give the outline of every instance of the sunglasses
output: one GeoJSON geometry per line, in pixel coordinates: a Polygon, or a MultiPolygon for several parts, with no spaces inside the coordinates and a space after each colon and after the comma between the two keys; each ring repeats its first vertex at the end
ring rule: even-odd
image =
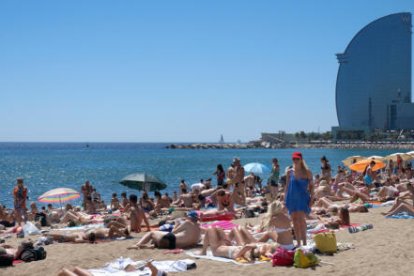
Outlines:
{"type": "Polygon", "coordinates": [[[299,158],[292,158],[293,161],[298,161],[302,159],[299,158]]]}

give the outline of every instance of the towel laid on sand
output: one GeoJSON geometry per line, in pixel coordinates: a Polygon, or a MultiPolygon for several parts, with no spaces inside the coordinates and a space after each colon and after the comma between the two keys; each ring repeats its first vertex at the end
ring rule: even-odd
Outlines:
{"type": "Polygon", "coordinates": [[[208,250],[206,255],[197,255],[196,252],[190,250],[185,252],[188,256],[190,256],[194,258],[205,259],[222,262],[227,263],[233,263],[239,265],[249,265],[266,263],[267,262],[256,261],[253,263],[242,263],[235,261],[236,260],[226,258],[213,256],[211,250],[208,250]]]}
{"type": "MultiPolygon", "coordinates": [[[[95,276],[151,276],[151,271],[146,266],[143,270],[139,270],[128,272],[124,271],[125,267],[129,265],[138,266],[145,263],[144,261],[140,261],[136,262],[129,258],[122,258],[122,257],[108,264],[104,267],[99,269],[89,269],[88,271],[95,276]]],[[[185,260],[171,261],[155,261],[151,263],[160,271],[163,271],[168,273],[175,272],[181,272],[185,271],[190,267],[196,267],[195,262],[189,259],[183,259],[185,260]]]]}
{"type": "Polygon", "coordinates": [[[387,218],[402,219],[413,219],[414,217],[414,216],[411,215],[406,212],[401,212],[399,213],[394,215],[388,216],[385,217],[387,218]]]}

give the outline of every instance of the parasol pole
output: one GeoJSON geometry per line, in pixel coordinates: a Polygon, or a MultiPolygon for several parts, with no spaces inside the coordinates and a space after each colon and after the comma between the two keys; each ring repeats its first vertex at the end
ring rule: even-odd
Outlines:
{"type": "Polygon", "coordinates": [[[59,199],[61,210],[62,212],[63,208],[62,210],[61,196],[59,194],[59,199]]]}

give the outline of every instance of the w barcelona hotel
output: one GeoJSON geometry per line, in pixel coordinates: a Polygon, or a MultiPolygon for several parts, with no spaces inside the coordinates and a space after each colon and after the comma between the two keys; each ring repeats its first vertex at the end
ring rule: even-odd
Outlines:
{"type": "Polygon", "coordinates": [[[341,132],[352,132],[369,133],[375,130],[385,131],[394,130],[414,130],[414,103],[412,103],[411,84],[411,60],[412,44],[411,40],[412,32],[411,13],[397,13],[380,18],[372,22],[359,31],[350,42],[343,53],[337,54],[339,65],[336,84],[336,105],[339,127],[332,127],[334,136],[341,132]]]}

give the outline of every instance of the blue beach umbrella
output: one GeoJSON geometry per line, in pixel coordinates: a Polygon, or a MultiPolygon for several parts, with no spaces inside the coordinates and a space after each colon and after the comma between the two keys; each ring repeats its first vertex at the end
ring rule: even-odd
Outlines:
{"type": "Polygon", "coordinates": [[[269,174],[271,170],[270,169],[270,168],[263,164],[255,162],[251,163],[249,163],[244,166],[244,168],[245,172],[249,173],[253,173],[256,175],[264,176],[265,175],[269,174]]]}

